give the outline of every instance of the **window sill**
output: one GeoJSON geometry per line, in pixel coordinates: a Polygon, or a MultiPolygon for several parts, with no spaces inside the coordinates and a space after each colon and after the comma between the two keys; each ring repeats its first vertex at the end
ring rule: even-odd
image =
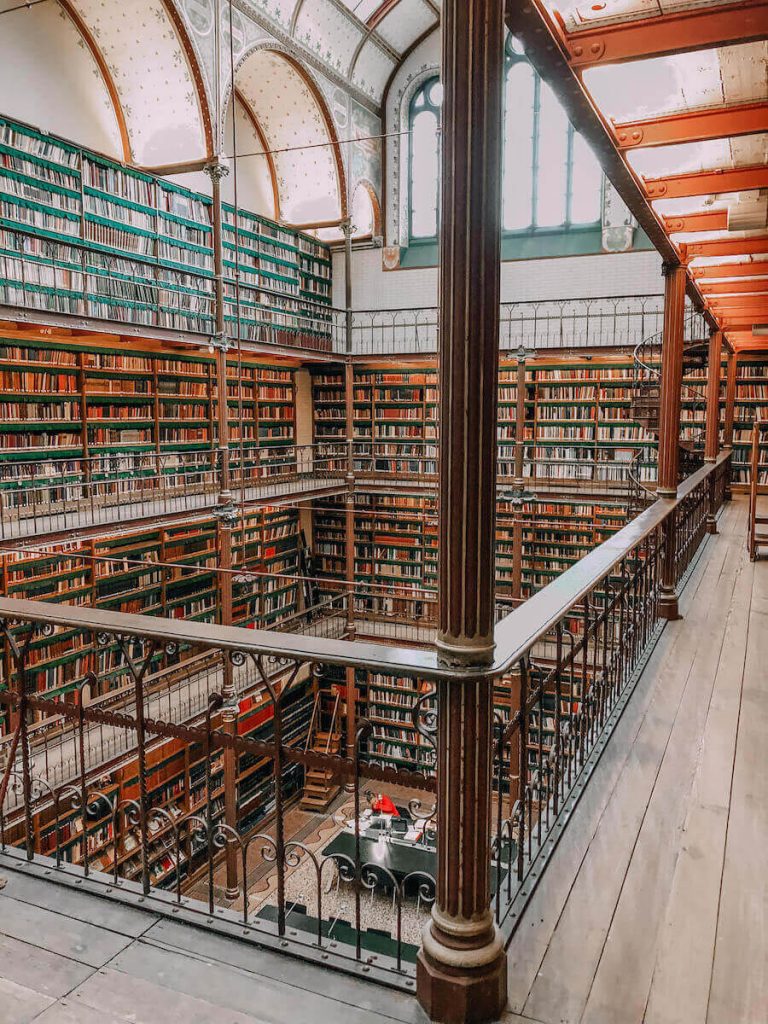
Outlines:
{"type": "MultiPolygon", "coordinates": [[[[501,255],[502,261],[509,261],[570,256],[603,254],[601,227],[548,232],[543,231],[520,234],[509,234],[502,237],[501,255]]],[[[438,245],[436,241],[416,241],[400,251],[400,268],[434,267],[438,265],[438,245]]],[[[634,244],[631,251],[648,250],[654,248],[645,234],[639,227],[635,232],[634,244]]]]}

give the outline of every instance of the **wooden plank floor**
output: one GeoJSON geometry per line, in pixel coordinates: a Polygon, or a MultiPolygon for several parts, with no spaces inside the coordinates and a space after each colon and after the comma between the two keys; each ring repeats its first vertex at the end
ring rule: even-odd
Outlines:
{"type": "Polygon", "coordinates": [[[719,535],[709,540],[680,602],[684,620],[668,626],[510,948],[510,1010],[506,1024],[766,1024],[768,1018],[768,562],[749,563],[746,550],[746,500],[741,496],[723,511],[719,535]]]}

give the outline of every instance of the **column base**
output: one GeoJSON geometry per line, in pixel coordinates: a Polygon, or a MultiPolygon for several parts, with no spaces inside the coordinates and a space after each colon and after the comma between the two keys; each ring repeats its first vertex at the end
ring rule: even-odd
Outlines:
{"type": "Polygon", "coordinates": [[[423,946],[417,956],[417,998],[431,1021],[441,1024],[489,1024],[500,1019],[506,1009],[507,999],[507,959],[501,935],[490,920],[490,941],[479,949],[445,946],[435,937],[431,924],[425,928],[423,946]]]}
{"type": "Polygon", "coordinates": [[[706,521],[706,533],[709,535],[717,535],[718,533],[716,517],[708,514],[706,521]]]}
{"type": "Polygon", "coordinates": [[[228,901],[233,902],[238,899],[239,899],[241,894],[239,886],[231,888],[227,888],[225,893],[225,897],[228,901]]]}
{"type": "Polygon", "coordinates": [[[659,596],[658,603],[658,611],[659,617],[667,621],[676,621],[682,617],[679,612],[678,599],[676,592],[662,589],[659,596]]]}

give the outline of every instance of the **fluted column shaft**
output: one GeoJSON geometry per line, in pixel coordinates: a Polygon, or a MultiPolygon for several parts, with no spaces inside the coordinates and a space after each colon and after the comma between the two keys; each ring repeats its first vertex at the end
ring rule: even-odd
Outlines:
{"type": "MultiPolygon", "coordinates": [[[[504,29],[502,0],[444,0],[442,9],[443,35],[442,215],[440,237],[440,371],[439,606],[438,651],[444,662],[479,667],[490,662],[493,657],[496,436],[500,277],[501,154],[504,29]]],[[[490,911],[490,835],[492,724],[492,684],[470,670],[460,681],[438,683],[438,847],[436,901],[418,961],[418,996],[434,1021],[459,1022],[497,1019],[506,1001],[505,954],[490,911]]]]}

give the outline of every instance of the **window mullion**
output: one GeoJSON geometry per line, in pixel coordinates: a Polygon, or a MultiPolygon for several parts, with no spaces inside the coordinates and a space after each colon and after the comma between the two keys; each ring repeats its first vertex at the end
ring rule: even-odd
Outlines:
{"type": "Polygon", "coordinates": [[[534,79],[534,97],[532,115],[532,180],[531,203],[531,225],[534,229],[538,223],[538,183],[539,161],[539,136],[541,89],[541,80],[537,73],[534,79]]]}
{"type": "Polygon", "coordinates": [[[565,223],[566,227],[570,226],[572,221],[573,176],[574,134],[574,129],[570,121],[568,125],[566,168],[566,196],[565,223]]]}

